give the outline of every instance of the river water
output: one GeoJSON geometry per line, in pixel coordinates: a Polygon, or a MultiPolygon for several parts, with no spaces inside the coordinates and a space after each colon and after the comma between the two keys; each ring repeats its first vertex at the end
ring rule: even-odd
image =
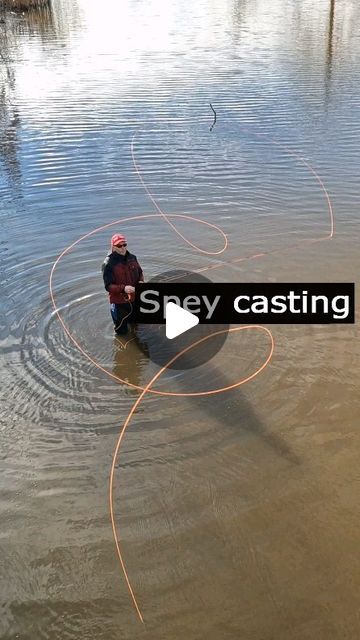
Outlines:
{"type": "MultiPolygon", "coordinates": [[[[355,281],[359,272],[360,54],[360,7],[357,0],[199,0],[196,4],[179,0],[54,0],[52,11],[19,16],[8,14],[0,24],[0,129],[1,335],[0,632],[1,639],[137,639],[352,640],[359,637],[359,436],[359,334],[356,326],[272,326],[276,349],[270,365],[257,378],[231,392],[205,398],[180,398],[146,394],[128,429],[116,467],[114,491],[115,517],[126,565],[146,625],[139,621],[116,556],[109,515],[108,492],[110,466],[118,433],[139,392],[106,376],[81,354],[64,331],[52,307],[49,292],[49,272],[61,250],[100,225],[120,222],[83,240],[61,259],[53,277],[57,308],[80,346],[111,373],[144,387],[157,369],[132,341],[126,348],[114,338],[100,270],[113,231],[124,232],[148,279],[167,269],[213,267],[208,276],[217,282],[355,281]],[[229,239],[229,249],[218,257],[193,251],[159,215],[120,223],[122,219],[157,213],[134,172],[130,148],[134,136],[134,152],[150,190],[166,212],[193,216],[221,226],[229,239]],[[335,216],[334,237],[313,244],[305,241],[330,236],[329,214],[324,193],[310,170],[292,151],[315,167],[330,194],[335,216]],[[210,133],[213,103],[218,120],[210,133]],[[270,251],[252,260],[241,258],[270,251]]],[[[155,388],[182,393],[220,387],[243,378],[262,365],[269,345],[259,332],[231,334],[219,355],[198,370],[165,373],[155,388]]],[[[213,229],[179,218],[176,223],[182,234],[207,251],[217,251],[222,241],[213,229]]]]}

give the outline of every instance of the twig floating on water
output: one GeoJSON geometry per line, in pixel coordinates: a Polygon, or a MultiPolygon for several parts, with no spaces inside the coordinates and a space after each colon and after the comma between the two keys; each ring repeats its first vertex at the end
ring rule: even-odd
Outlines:
{"type": "Polygon", "coordinates": [[[214,114],[214,119],[213,123],[210,128],[210,132],[211,132],[213,128],[216,123],[217,117],[216,112],[213,107],[211,103],[210,102],[210,106],[214,114]]]}

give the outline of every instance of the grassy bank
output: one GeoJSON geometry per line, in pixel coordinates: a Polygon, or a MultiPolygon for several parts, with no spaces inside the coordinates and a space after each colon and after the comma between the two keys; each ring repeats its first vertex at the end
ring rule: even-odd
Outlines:
{"type": "Polygon", "coordinates": [[[28,11],[32,9],[42,8],[46,7],[50,7],[51,3],[51,0],[0,0],[0,9],[9,9],[15,11],[28,11]]]}

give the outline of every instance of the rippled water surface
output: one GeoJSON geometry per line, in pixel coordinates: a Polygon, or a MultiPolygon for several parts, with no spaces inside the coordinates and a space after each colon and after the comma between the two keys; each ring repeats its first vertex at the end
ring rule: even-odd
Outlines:
{"type": "MultiPolygon", "coordinates": [[[[128,429],[115,470],[115,516],[127,569],[146,625],[139,621],[115,554],[108,507],[109,470],[118,433],[139,392],[113,378],[144,387],[157,369],[132,341],[127,346],[114,339],[100,268],[114,230],[124,232],[148,279],[167,269],[213,267],[207,272],[213,281],[356,281],[359,270],[360,56],[360,7],[357,0],[201,0],[197,3],[180,0],[54,0],[51,11],[0,15],[0,130],[1,338],[0,631],[1,639],[135,639],[354,640],[359,637],[359,437],[359,335],[357,326],[272,326],[276,349],[270,365],[256,379],[228,393],[203,398],[145,395],[128,429]],[[221,227],[230,241],[227,251],[218,256],[199,253],[185,243],[158,214],[134,170],[130,144],[139,169],[160,206],[169,213],[190,215],[221,227]],[[62,258],[53,276],[57,309],[80,347],[115,377],[110,379],[81,354],[59,323],[49,296],[50,267],[63,249],[90,231],[120,221],[84,239],[62,258]],[[329,193],[336,219],[333,238],[325,193],[307,163],[317,170],[329,193]],[[217,112],[217,122],[210,133],[213,117],[210,102],[217,112]]],[[[265,359],[270,345],[259,331],[230,334],[220,354],[198,370],[165,372],[154,388],[179,393],[226,386],[251,374],[265,359]]],[[[177,229],[202,249],[216,252],[222,240],[212,228],[178,217],[177,229]]]]}

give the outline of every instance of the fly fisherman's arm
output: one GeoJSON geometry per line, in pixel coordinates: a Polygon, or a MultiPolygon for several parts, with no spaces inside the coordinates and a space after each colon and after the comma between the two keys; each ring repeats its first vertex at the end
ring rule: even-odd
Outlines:
{"type": "Polygon", "coordinates": [[[102,266],[103,277],[105,289],[110,293],[116,294],[117,293],[125,293],[127,294],[132,293],[136,290],[131,285],[127,285],[123,283],[118,284],[114,283],[114,278],[113,271],[111,263],[111,256],[107,256],[102,266]]]}
{"type": "Polygon", "coordinates": [[[102,268],[103,277],[105,289],[110,293],[120,293],[124,292],[125,288],[125,284],[115,284],[114,279],[110,256],[108,256],[103,263],[102,268]]]}
{"type": "Polygon", "coordinates": [[[136,257],[137,256],[133,256],[134,259],[136,264],[136,269],[137,273],[135,277],[136,278],[132,280],[133,284],[134,285],[129,285],[124,288],[125,293],[130,294],[135,294],[135,286],[132,286],[142,282],[143,284],[144,280],[144,275],[141,267],[136,257]]]}

